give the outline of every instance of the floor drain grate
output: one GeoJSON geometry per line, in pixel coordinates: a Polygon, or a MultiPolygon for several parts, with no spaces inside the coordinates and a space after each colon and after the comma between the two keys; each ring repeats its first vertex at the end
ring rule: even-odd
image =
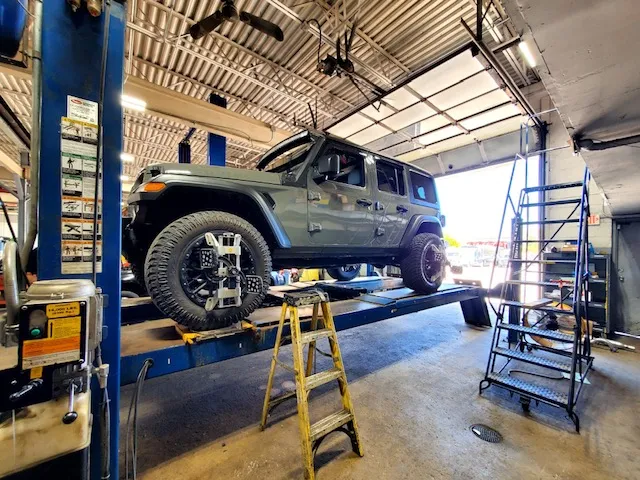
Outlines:
{"type": "Polygon", "coordinates": [[[473,434],[479,438],[487,442],[494,443],[500,443],[503,438],[501,434],[497,431],[485,425],[481,424],[473,424],[470,428],[473,434]]]}

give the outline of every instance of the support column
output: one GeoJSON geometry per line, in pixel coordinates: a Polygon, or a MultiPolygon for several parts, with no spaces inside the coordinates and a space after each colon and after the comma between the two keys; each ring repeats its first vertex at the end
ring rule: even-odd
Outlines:
{"type": "MultiPolygon", "coordinates": [[[[208,136],[208,164],[212,166],[226,166],[226,137],[209,133],[208,136]]],[[[209,103],[225,108],[227,107],[227,99],[212,93],[209,98],[209,103]]]]}
{"type": "MultiPolygon", "coordinates": [[[[61,117],[67,116],[68,95],[95,102],[99,102],[103,42],[106,19],[105,12],[95,18],[90,16],[85,6],[74,13],[66,1],[43,1],[44,18],[42,47],[43,79],[41,165],[40,169],[38,275],[38,279],[73,278],[91,278],[90,274],[62,275],[61,264],[61,117]]],[[[111,366],[108,382],[111,417],[111,478],[118,478],[119,417],[120,317],[121,199],[122,195],[120,176],[122,170],[120,158],[123,142],[121,96],[122,92],[125,24],[127,13],[123,4],[107,0],[110,5],[109,30],[103,112],[103,143],[102,272],[97,275],[97,284],[108,297],[108,305],[104,311],[104,324],[102,348],[103,361],[111,366]]],[[[92,401],[93,420],[91,451],[91,479],[99,479],[101,462],[99,416],[99,392],[94,379],[92,401]]]]}

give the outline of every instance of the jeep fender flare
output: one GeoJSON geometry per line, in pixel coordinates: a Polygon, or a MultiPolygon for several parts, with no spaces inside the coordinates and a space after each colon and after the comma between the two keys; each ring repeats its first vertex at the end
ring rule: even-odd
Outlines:
{"type": "Polygon", "coordinates": [[[133,193],[129,199],[134,201],[141,200],[156,200],[164,196],[176,187],[183,187],[193,189],[205,189],[209,191],[234,192],[249,198],[258,208],[265,219],[275,239],[278,248],[291,248],[291,242],[284,228],[268,203],[265,195],[256,190],[253,186],[241,185],[242,188],[238,188],[216,179],[197,177],[186,177],[182,175],[168,175],[164,174],[152,180],[166,184],[166,188],[158,192],[150,193],[133,193]]]}
{"type": "Polygon", "coordinates": [[[408,248],[412,240],[417,234],[426,232],[435,234],[442,238],[442,226],[438,217],[426,215],[413,215],[408,223],[404,234],[400,244],[400,248],[404,249],[408,248]]]}

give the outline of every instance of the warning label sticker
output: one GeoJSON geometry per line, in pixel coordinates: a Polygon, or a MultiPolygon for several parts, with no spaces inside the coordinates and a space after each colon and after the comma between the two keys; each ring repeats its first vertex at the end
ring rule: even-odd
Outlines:
{"type": "Polygon", "coordinates": [[[22,357],[22,369],[26,370],[37,367],[75,361],[80,359],[80,335],[61,338],[50,338],[38,340],[29,340],[23,342],[22,357]]]}
{"type": "Polygon", "coordinates": [[[56,318],[69,317],[76,316],[80,314],[80,302],[66,302],[64,303],[54,303],[46,305],[46,315],[49,319],[56,318]]]}
{"type": "Polygon", "coordinates": [[[49,322],[49,338],[65,338],[80,335],[81,329],[81,317],[62,318],[51,320],[49,322]]]}

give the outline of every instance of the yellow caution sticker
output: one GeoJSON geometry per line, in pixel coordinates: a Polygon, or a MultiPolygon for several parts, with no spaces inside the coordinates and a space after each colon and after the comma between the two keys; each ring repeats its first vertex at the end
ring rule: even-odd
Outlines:
{"type": "Polygon", "coordinates": [[[30,380],[42,378],[43,374],[43,368],[44,367],[41,366],[33,368],[30,371],[30,380]]]}
{"type": "Polygon", "coordinates": [[[48,324],[49,328],[48,337],[56,339],[76,336],[81,334],[81,316],[65,318],[60,318],[49,320],[48,324]]]}
{"type": "Polygon", "coordinates": [[[80,314],[80,302],[67,302],[65,303],[56,303],[48,304],[46,308],[46,314],[49,319],[55,318],[70,317],[75,316],[80,314]]]}

